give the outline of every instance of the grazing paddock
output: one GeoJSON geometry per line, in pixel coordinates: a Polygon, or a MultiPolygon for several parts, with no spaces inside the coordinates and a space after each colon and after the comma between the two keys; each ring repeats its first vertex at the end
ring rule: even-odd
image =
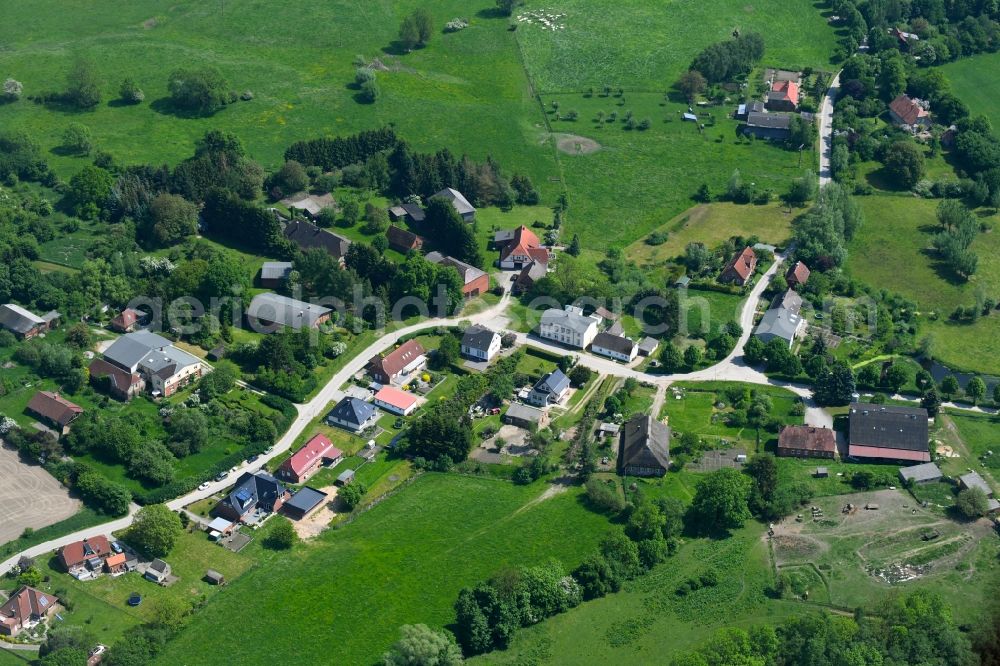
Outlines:
{"type": "Polygon", "coordinates": [[[998,81],[997,74],[1000,70],[1000,54],[991,53],[959,59],[940,68],[951,83],[953,92],[967,105],[973,115],[984,114],[990,119],[994,127],[1000,126],[1000,101],[997,97],[996,92],[998,81]]]}
{"type": "Polygon", "coordinates": [[[0,445],[0,506],[4,506],[4,517],[0,524],[0,544],[16,539],[27,528],[37,530],[70,517],[78,511],[81,505],[79,501],[70,497],[66,488],[40,466],[22,463],[16,451],[0,445]]]}

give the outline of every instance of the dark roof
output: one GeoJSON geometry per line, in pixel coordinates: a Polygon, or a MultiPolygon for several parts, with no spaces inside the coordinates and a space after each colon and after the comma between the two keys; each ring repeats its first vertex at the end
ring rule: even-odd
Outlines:
{"type": "Polygon", "coordinates": [[[747,119],[747,125],[750,127],[755,127],[786,130],[790,128],[791,114],[749,112],[747,119]]]}
{"type": "Polygon", "coordinates": [[[468,327],[464,333],[461,343],[464,346],[479,350],[488,351],[489,348],[494,338],[497,334],[489,328],[477,324],[468,327]]]}
{"type": "Polygon", "coordinates": [[[292,262],[265,262],[262,266],[260,276],[262,280],[280,280],[286,277],[292,271],[293,267],[292,262]]]}
{"type": "Polygon", "coordinates": [[[541,422],[544,416],[544,412],[536,408],[519,403],[512,403],[505,414],[505,419],[515,419],[526,422],[537,423],[541,422]]]}
{"type": "Polygon", "coordinates": [[[253,298],[247,310],[248,315],[261,321],[286,326],[296,330],[314,327],[319,319],[330,314],[332,310],[326,307],[301,301],[273,293],[268,292],[258,294],[253,298]]]}
{"type": "Polygon", "coordinates": [[[284,487],[276,478],[265,472],[246,472],[240,476],[230,493],[220,502],[233,508],[238,515],[243,515],[254,508],[258,504],[272,506],[276,500],[286,493],[284,487]]]}
{"type": "Polygon", "coordinates": [[[139,331],[121,336],[102,353],[105,359],[123,368],[131,368],[135,367],[154,350],[162,350],[172,345],[171,341],[148,331],[139,331]]]}
{"type": "Polygon", "coordinates": [[[635,416],[623,425],[620,432],[620,449],[619,466],[623,468],[628,466],[645,467],[658,467],[664,469],[669,468],[669,448],[670,430],[668,426],[648,415],[639,414],[635,416]]]}
{"type": "Polygon", "coordinates": [[[651,353],[653,351],[659,346],[659,341],[654,338],[647,336],[640,341],[638,345],[640,350],[651,353]]]}
{"type": "Polygon", "coordinates": [[[422,246],[422,239],[417,235],[400,227],[391,224],[385,233],[390,247],[402,251],[406,251],[418,248],[422,246]]]}
{"type": "Polygon", "coordinates": [[[351,241],[308,222],[294,219],[286,224],[283,231],[284,236],[296,244],[300,249],[305,250],[313,248],[321,248],[335,258],[342,259],[346,254],[350,245],[351,241]]]}
{"type": "Polygon", "coordinates": [[[131,373],[101,358],[95,358],[91,363],[89,367],[89,371],[91,378],[95,378],[108,377],[113,389],[122,393],[127,393],[132,386],[142,381],[140,375],[136,373],[131,373]]]}
{"type": "Polygon", "coordinates": [[[307,486],[304,486],[287,501],[284,506],[306,513],[311,511],[328,497],[327,493],[318,490],[307,486]]]}
{"type": "Polygon", "coordinates": [[[534,390],[554,395],[558,395],[567,389],[570,384],[570,380],[560,369],[556,369],[541,378],[534,386],[534,390]]]}
{"type": "Polygon", "coordinates": [[[5,304],[0,306],[0,326],[14,332],[22,335],[27,333],[36,328],[45,324],[45,320],[35,315],[29,311],[15,304],[5,304]]]}
{"type": "Polygon", "coordinates": [[[777,447],[779,451],[783,449],[792,449],[819,452],[832,453],[836,451],[836,437],[833,429],[821,428],[809,426],[785,426],[780,433],[777,447]]]}
{"type": "Polygon", "coordinates": [[[611,334],[604,330],[596,335],[592,344],[593,349],[598,347],[626,355],[630,355],[637,345],[633,341],[625,337],[611,334]]]}
{"type": "Polygon", "coordinates": [[[437,264],[454,268],[462,279],[465,285],[487,274],[480,269],[450,256],[443,256],[439,253],[433,252],[426,256],[427,260],[437,264]]]}
{"type": "Polygon", "coordinates": [[[64,427],[68,425],[83,412],[82,408],[62,397],[57,393],[45,391],[39,391],[32,397],[27,406],[28,410],[59,425],[64,427]]]}
{"type": "Polygon", "coordinates": [[[361,426],[365,422],[375,413],[376,408],[371,404],[357,398],[351,397],[345,397],[327,414],[340,420],[357,426],[361,426]]]}
{"type": "Polygon", "coordinates": [[[924,452],[928,451],[928,413],[924,408],[856,403],[850,406],[849,417],[849,433],[851,446],[863,446],[924,452]]]}

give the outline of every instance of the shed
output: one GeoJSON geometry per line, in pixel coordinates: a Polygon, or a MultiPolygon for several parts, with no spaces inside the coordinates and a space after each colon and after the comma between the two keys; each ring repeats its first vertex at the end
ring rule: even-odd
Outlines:
{"type": "Polygon", "coordinates": [[[219,586],[225,585],[226,581],[224,575],[210,568],[202,579],[209,584],[219,586]]]}
{"type": "Polygon", "coordinates": [[[917,483],[925,483],[939,480],[942,476],[941,470],[933,463],[926,463],[918,465],[899,468],[899,476],[903,482],[910,481],[917,483]]]}
{"type": "Polygon", "coordinates": [[[686,121],[697,122],[697,117],[695,114],[691,113],[684,113],[683,116],[683,120],[686,121]]]}
{"type": "Polygon", "coordinates": [[[282,507],[285,514],[291,518],[297,520],[304,518],[325,502],[328,496],[327,493],[308,486],[304,486],[287,502],[282,507]]]}
{"type": "Polygon", "coordinates": [[[355,470],[349,470],[351,469],[343,471],[337,478],[337,483],[343,486],[348,485],[353,482],[355,475],[355,470]]]}
{"type": "Polygon", "coordinates": [[[978,488],[984,492],[987,497],[992,497],[994,491],[978,472],[973,471],[959,477],[960,486],[965,489],[978,488]]]}
{"type": "Polygon", "coordinates": [[[223,517],[215,517],[209,524],[206,529],[212,539],[217,539],[231,532],[235,524],[223,517]]]}
{"type": "Polygon", "coordinates": [[[814,477],[819,478],[826,478],[830,475],[827,467],[818,467],[814,473],[814,477]]]}
{"type": "Polygon", "coordinates": [[[547,418],[545,412],[534,407],[518,403],[510,404],[510,406],[503,417],[503,423],[525,429],[533,432],[536,430],[545,426],[547,422],[547,418]]]}

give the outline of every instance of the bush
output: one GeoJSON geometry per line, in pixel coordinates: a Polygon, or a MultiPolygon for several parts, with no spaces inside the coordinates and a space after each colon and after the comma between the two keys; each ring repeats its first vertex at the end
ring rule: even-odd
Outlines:
{"type": "Polygon", "coordinates": [[[262,542],[265,547],[273,550],[287,550],[293,547],[298,541],[298,536],[291,522],[286,518],[282,516],[277,516],[271,519],[272,524],[265,539],[262,542]]]}

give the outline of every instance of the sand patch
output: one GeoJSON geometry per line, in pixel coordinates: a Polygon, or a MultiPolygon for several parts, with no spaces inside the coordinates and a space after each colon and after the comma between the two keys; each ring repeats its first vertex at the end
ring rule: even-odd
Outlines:
{"type": "Polygon", "coordinates": [[[602,146],[595,140],[576,135],[555,133],[551,135],[556,142],[556,146],[559,151],[571,155],[585,155],[594,153],[601,150],[602,146]]]}
{"type": "Polygon", "coordinates": [[[328,528],[332,520],[336,517],[337,513],[334,509],[338,487],[332,485],[317,489],[322,492],[327,493],[328,497],[323,505],[308,516],[298,521],[293,521],[294,529],[301,539],[308,539],[316,537],[328,528]]]}
{"type": "Polygon", "coordinates": [[[152,29],[158,25],[157,19],[155,18],[150,18],[146,20],[141,24],[144,29],[152,29]]]}

